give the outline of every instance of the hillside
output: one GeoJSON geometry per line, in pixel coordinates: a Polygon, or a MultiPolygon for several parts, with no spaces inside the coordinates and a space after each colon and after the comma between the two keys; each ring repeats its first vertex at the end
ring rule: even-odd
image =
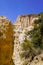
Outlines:
{"type": "Polygon", "coordinates": [[[13,65],[12,57],[13,53],[13,46],[14,48],[13,44],[14,46],[13,39],[13,29],[12,31],[13,27],[11,26],[13,26],[9,20],[5,17],[4,16],[0,16],[0,65],[13,65]]]}

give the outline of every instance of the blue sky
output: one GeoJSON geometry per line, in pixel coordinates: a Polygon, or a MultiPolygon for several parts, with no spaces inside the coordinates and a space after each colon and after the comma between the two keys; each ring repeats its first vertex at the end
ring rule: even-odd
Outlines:
{"type": "Polygon", "coordinates": [[[0,0],[0,16],[5,16],[12,21],[12,23],[15,21],[18,15],[26,14],[30,14],[37,13],[35,14],[42,12],[43,12],[43,0],[0,0]]]}

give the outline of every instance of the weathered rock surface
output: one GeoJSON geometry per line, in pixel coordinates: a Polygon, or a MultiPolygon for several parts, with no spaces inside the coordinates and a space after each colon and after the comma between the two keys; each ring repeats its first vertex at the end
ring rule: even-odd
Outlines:
{"type": "Polygon", "coordinates": [[[13,65],[12,57],[13,53],[13,43],[14,45],[13,40],[13,33],[12,24],[6,17],[2,16],[0,16],[0,65],[13,65]]]}
{"type": "MultiPolygon", "coordinates": [[[[34,20],[37,19],[38,19],[38,15],[33,14],[31,15],[25,15],[19,16],[14,24],[14,31],[13,29],[14,33],[14,48],[13,57],[13,61],[15,64],[16,65],[26,65],[22,63],[26,62],[27,64],[28,59],[23,58],[22,60],[20,57],[20,53],[23,52],[21,45],[24,41],[26,36],[25,32],[26,33],[28,31],[29,31],[34,28],[34,20]]],[[[30,40],[30,39],[29,38],[29,40],[30,40]]]]}
{"type": "Polygon", "coordinates": [[[29,65],[43,65],[43,53],[41,53],[41,54],[34,57],[33,61],[28,64],[29,65]]]}

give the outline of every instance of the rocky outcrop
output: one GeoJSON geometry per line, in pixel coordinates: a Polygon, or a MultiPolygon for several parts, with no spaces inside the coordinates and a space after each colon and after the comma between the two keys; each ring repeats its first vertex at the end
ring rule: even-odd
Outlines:
{"type": "Polygon", "coordinates": [[[13,44],[14,46],[13,39],[13,30],[12,26],[13,26],[11,22],[10,23],[10,19],[9,21],[5,16],[0,16],[0,65],[13,65],[12,57],[13,53],[13,44]]]}
{"type": "MultiPolygon", "coordinates": [[[[19,16],[14,24],[14,31],[13,29],[14,33],[14,48],[13,57],[13,61],[15,64],[16,65],[23,65],[23,63],[26,59],[25,58],[21,59],[20,57],[20,53],[23,52],[21,45],[24,41],[26,37],[26,34],[24,34],[28,31],[29,31],[34,28],[34,20],[39,18],[38,15],[33,14],[31,15],[23,15],[19,16]]],[[[30,40],[30,39],[29,38],[29,40],[30,40]]]]}
{"type": "Polygon", "coordinates": [[[36,19],[38,19],[38,15],[32,14],[30,15],[24,15],[18,16],[17,20],[16,21],[13,25],[14,25],[14,36],[16,41],[17,39],[17,41],[14,42],[18,43],[18,38],[21,33],[23,32],[24,33],[26,31],[30,31],[30,29],[32,29],[34,25],[34,22],[32,22],[36,19]]]}

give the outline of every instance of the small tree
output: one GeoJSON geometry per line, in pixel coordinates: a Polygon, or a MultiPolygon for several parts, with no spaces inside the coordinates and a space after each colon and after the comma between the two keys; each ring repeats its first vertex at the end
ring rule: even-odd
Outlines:
{"type": "Polygon", "coordinates": [[[39,48],[43,48],[43,19],[41,18],[39,19],[34,21],[34,25],[35,24],[37,25],[33,27],[35,28],[29,32],[30,36],[31,39],[32,37],[32,40],[31,41],[34,46],[34,47],[39,48]]]}

